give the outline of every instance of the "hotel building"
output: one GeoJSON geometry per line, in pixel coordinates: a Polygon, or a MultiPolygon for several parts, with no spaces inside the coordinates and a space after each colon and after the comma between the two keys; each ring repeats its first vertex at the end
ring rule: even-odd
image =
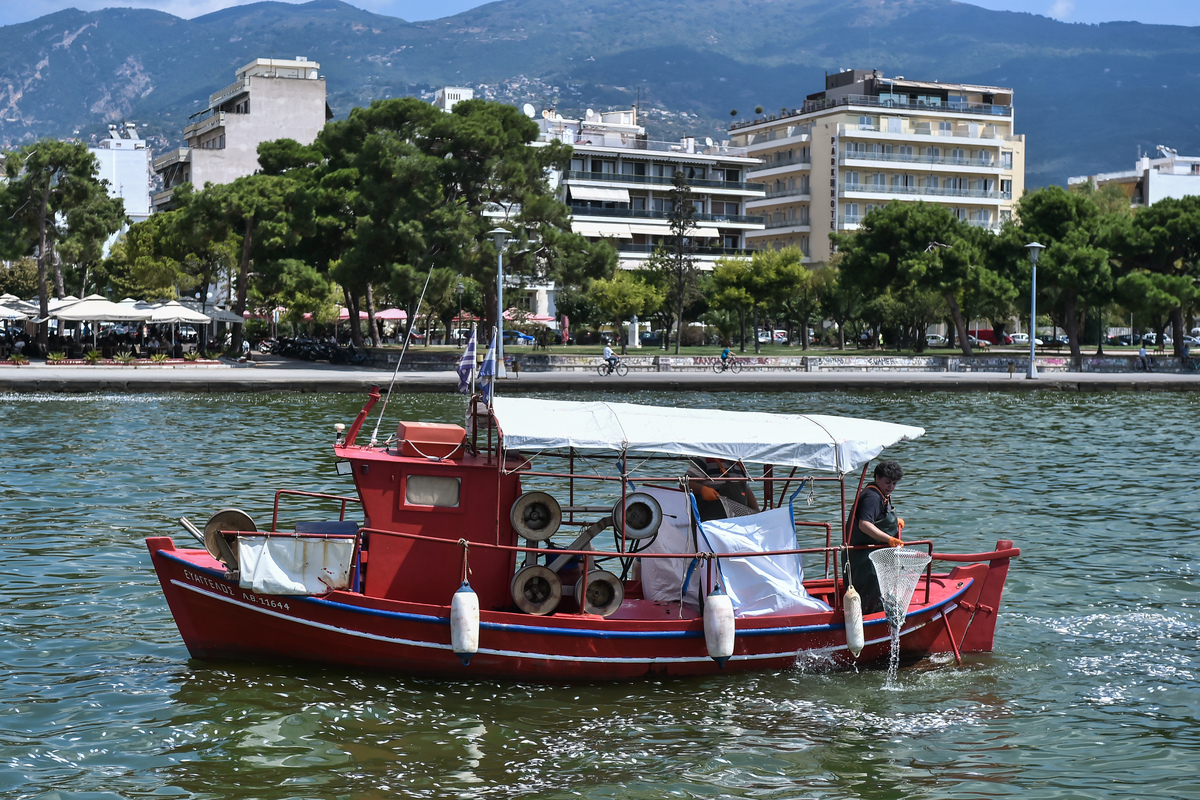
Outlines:
{"type": "Polygon", "coordinates": [[[259,58],[237,70],[235,82],[211,95],[207,107],[193,115],[183,134],[188,147],[172,150],[154,159],[153,170],[161,177],[163,189],[152,197],[155,210],[169,210],[174,189],[185,182],[201,188],[207,183],[222,184],[259,171],[257,148],[261,142],[289,137],[303,144],[311,144],[332,114],[327,105],[325,78],[319,74],[320,64],[303,57],[292,59],[259,58]]]}
{"type": "Polygon", "coordinates": [[[808,96],[802,107],[731,126],[732,145],[763,162],[747,170],[748,179],[766,184],[765,197],[747,200],[747,213],[764,216],[764,228],[745,232],[748,245],[756,249],[798,245],[811,264],[827,261],[832,252],[831,233],[856,230],[866,213],[893,200],[942,203],[967,223],[998,231],[1024,190],[1024,137],[1014,133],[1013,90],[999,87],[882,77],[878,71],[850,70],[826,76],[825,91],[808,96]]]}

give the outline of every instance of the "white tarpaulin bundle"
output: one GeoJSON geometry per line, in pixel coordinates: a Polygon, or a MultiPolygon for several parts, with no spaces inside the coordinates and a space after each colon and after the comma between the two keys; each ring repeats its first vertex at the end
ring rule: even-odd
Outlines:
{"type": "Polygon", "coordinates": [[[778,508],[752,515],[729,519],[705,521],[699,524],[706,548],[715,553],[747,553],[746,557],[718,558],[721,581],[738,617],[774,614],[800,614],[831,610],[827,604],[809,595],[803,585],[802,559],[800,554],[753,556],[749,554],[795,549],[796,545],[791,507],[783,506],[778,508]]]}
{"type": "Polygon", "coordinates": [[[892,444],[922,436],[924,428],[860,419],[820,415],[780,414],[650,406],[603,402],[580,402],[498,397],[492,403],[506,449],[530,451],[571,448],[583,450],[623,451],[708,457],[846,474],[859,468],[892,444]]]}
{"type": "Polygon", "coordinates": [[[349,570],[355,544],[354,537],[340,537],[336,538],[272,535],[268,536],[238,536],[238,559],[240,570],[240,587],[268,595],[320,595],[334,589],[343,589],[349,586],[349,570]]]}

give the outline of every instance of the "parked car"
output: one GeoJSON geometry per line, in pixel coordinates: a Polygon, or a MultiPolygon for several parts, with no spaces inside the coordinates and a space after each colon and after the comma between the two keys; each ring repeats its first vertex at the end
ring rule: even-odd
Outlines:
{"type": "Polygon", "coordinates": [[[1059,337],[1055,336],[1047,336],[1042,338],[1041,344],[1050,347],[1058,347],[1067,346],[1069,343],[1068,337],[1064,336],[1059,337]]]}
{"type": "MultiPolygon", "coordinates": [[[[1015,333],[1011,335],[1013,345],[1029,346],[1029,335],[1025,333],[1015,333]]],[[[1034,340],[1035,345],[1043,345],[1043,340],[1039,338],[1034,340]]]]}
{"type": "Polygon", "coordinates": [[[768,344],[766,343],[783,344],[787,342],[787,330],[760,330],[757,335],[759,343],[768,344]]]}
{"type": "Polygon", "coordinates": [[[534,341],[534,336],[512,329],[505,329],[503,338],[504,344],[532,345],[534,341]]]}
{"type": "MultiPolygon", "coordinates": [[[[1157,334],[1153,332],[1149,332],[1142,334],[1141,339],[1142,343],[1149,346],[1157,345],[1157,334]]],[[[1163,334],[1163,346],[1173,345],[1173,339],[1170,335],[1163,334]]]]}
{"type": "Polygon", "coordinates": [[[1189,335],[1185,335],[1182,341],[1190,346],[1195,346],[1200,345],[1200,336],[1189,335]]]}
{"type": "Polygon", "coordinates": [[[982,339],[972,335],[968,336],[969,342],[973,348],[980,348],[984,349],[988,348],[992,344],[988,340],[982,339]]]}
{"type": "Polygon", "coordinates": [[[947,345],[947,338],[938,334],[927,334],[925,337],[926,346],[931,347],[941,347],[947,345]]]}

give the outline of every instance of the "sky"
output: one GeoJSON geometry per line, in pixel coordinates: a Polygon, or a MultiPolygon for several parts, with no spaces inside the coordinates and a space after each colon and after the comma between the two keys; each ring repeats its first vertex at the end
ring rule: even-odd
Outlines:
{"type": "MultiPolygon", "coordinates": [[[[1025,12],[1052,17],[1066,22],[1095,23],[1108,21],[1129,20],[1152,24],[1166,24],[1200,26],[1200,2],[1194,0],[1057,0],[972,0],[971,4],[991,9],[1025,12]]],[[[0,0],[0,26],[27,21],[58,10],[72,7],[88,11],[108,7],[133,7],[153,8],[187,19],[235,5],[245,4],[254,0],[21,0],[0,0]]],[[[415,21],[434,19],[452,15],[482,4],[479,0],[347,0],[350,4],[373,12],[415,21]]]]}

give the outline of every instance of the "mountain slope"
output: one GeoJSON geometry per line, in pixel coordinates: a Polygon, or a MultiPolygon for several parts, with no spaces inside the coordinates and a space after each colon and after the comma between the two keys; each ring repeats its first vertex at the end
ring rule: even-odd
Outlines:
{"type": "Polygon", "coordinates": [[[711,0],[683,7],[667,0],[500,0],[445,19],[413,23],[360,10],[337,0],[319,0],[301,5],[267,2],[229,8],[188,21],[149,10],[64,11],[0,30],[0,144],[8,146],[40,136],[96,135],[112,120],[137,119],[157,147],[177,142],[188,115],[202,109],[208,94],[232,82],[235,68],[256,57],[304,55],[321,63],[335,114],[382,97],[429,93],[440,84],[475,86],[477,94],[514,103],[555,104],[564,113],[632,104],[640,94],[652,137],[669,138],[685,133],[723,137],[733,109],[794,107],[823,86],[824,73],[844,68],[878,68],[886,74],[1014,87],[1019,131],[1028,135],[1028,184],[1063,183],[1068,175],[1130,167],[1138,147],[1168,144],[1188,153],[1200,153],[1200,124],[1188,95],[1200,72],[1200,28],[1115,23],[1096,26],[1066,24],[1033,15],[990,11],[950,0],[711,0]]]}

